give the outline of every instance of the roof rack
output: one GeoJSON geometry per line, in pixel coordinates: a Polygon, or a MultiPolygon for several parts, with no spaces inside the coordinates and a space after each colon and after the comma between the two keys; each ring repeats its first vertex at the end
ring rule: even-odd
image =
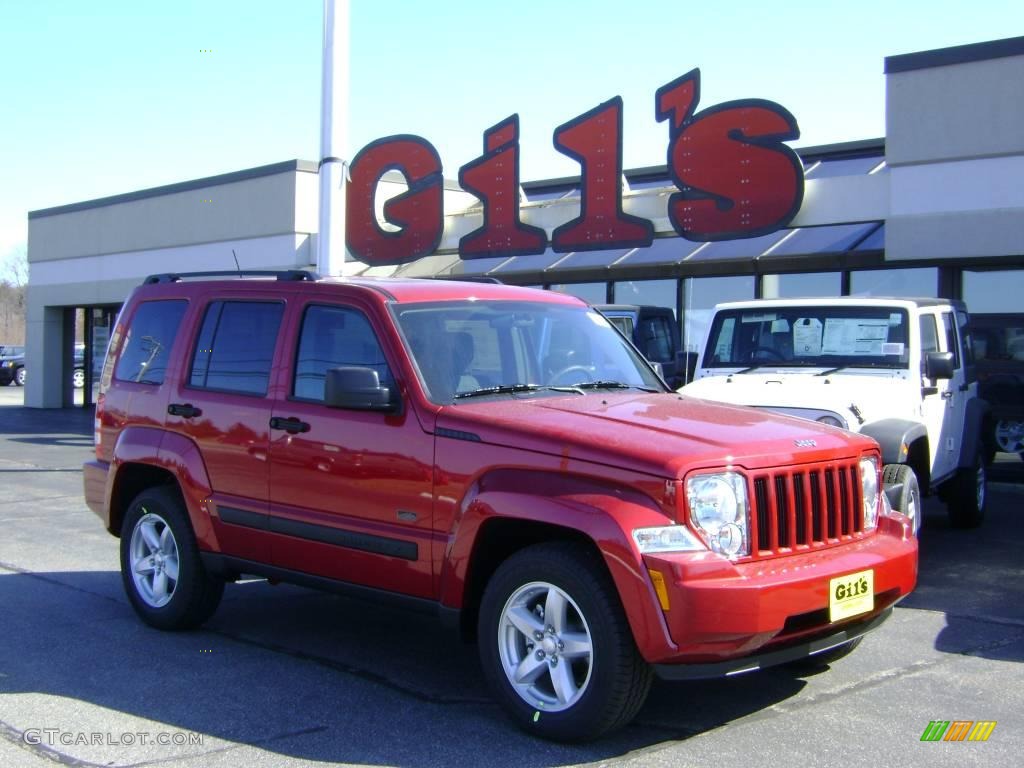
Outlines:
{"type": "Polygon", "coordinates": [[[143,283],[144,285],[176,282],[190,278],[229,277],[273,277],[280,281],[315,281],[319,279],[319,274],[303,270],[224,270],[222,271],[205,271],[155,274],[146,277],[143,283]]]}
{"type": "Polygon", "coordinates": [[[483,283],[494,284],[504,284],[500,278],[484,276],[466,276],[434,275],[431,279],[450,281],[483,283]]]}

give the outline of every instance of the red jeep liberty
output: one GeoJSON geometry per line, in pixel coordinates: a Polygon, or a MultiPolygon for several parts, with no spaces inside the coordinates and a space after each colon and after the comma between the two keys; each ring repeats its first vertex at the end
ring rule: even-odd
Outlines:
{"type": "Polygon", "coordinates": [[[427,607],[474,638],[493,694],[522,728],[550,739],[573,741],[595,738],[630,721],[643,704],[653,673],[671,679],[724,676],[812,656],[831,660],[851,650],[915,585],[918,547],[908,518],[892,511],[880,490],[879,449],[873,440],[836,428],[759,411],[695,400],[672,393],[637,351],[601,314],[569,295],[493,284],[418,280],[321,279],[304,272],[281,272],[258,279],[213,279],[209,273],[153,276],[132,293],[112,334],[96,411],[96,459],[85,465],[85,499],[119,541],[124,587],[142,620],[163,630],[197,627],[213,614],[226,582],[248,574],[427,607]]]}

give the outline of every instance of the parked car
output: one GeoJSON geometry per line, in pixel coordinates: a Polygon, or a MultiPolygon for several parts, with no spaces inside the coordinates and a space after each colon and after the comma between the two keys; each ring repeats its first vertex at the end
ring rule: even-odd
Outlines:
{"type": "Polygon", "coordinates": [[[178,275],[153,276],[131,294],[112,333],[96,406],[95,458],[83,467],[86,502],[120,543],[122,581],[131,604],[143,622],[168,631],[198,626],[214,613],[227,581],[254,574],[434,611],[475,644],[493,695],[521,728],[549,739],[575,741],[595,738],[629,722],[644,702],[653,673],[669,679],[723,677],[816,655],[820,661],[846,655],[916,584],[917,544],[909,518],[891,510],[881,492],[881,455],[869,437],[751,409],[697,401],[674,394],[603,316],[573,296],[502,285],[431,280],[315,279],[301,271],[262,280],[181,279],[178,275]]]}
{"type": "Polygon", "coordinates": [[[717,305],[697,362],[696,381],[681,390],[693,396],[762,408],[858,432],[876,439],[881,446],[885,481],[894,489],[893,505],[920,523],[920,496],[935,491],[946,503],[951,524],[958,527],[975,527],[983,521],[986,496],[983,428],[988,406],[979,396],[967,311],[962,302],[939,299],[840,298],[758,300],[717,305]]]}
{"type": "Polygon", "coordinates": [[[12,384],[23,386],[25,378],[24,363],[24,347],[9,345],[4,345],[3,353],[0,357],[0,385],[4,386],[12,384]]]}
{"type": "Polygon", "coordinates": [[[681,350],[679,323],[672,308],[649,305],[602,304],[593,306],[599,311],[630,340],[649,362],[656,364],[666,382],[673,388],[681,387],[687,382],[688,358],[681,350]]]}
{"type": "MultiPolygon", "coordinates": [[[[25,365],[24,347],[18,347],[22,351],[16,355],[0,359],[0,385],[14,384],[18,386],[24,386],[27,378],[27,369],[25,365]]],[[[80,346],[76,345],[74,352],[73,362],[72,383],[74,388],[79,389],[83,388],[85,384],[85,368],[84,345],[80,346]]]]}
{"type": "Polygon", "coordinates": [[[986,430],[988,456],[991,461],[996,451],[1016,453],[1024,459],[1024,316],[1017,314],[972,314],[971,323],[979,382],[979,393],[992,407],[986,430]]]}

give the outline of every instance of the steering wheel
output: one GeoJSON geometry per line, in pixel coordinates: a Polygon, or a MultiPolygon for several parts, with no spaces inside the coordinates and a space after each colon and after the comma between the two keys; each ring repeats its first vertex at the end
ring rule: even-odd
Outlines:
{"type": "Polygon", "coordinates": [[[751,354],[751,362],[754,362],[754,358],[759,353],[763,353],[770,356],[770,358],[764,362],[770,362],[774,361],[781,362],[785,361],[785,357],[777,350],[773,348],[763,347],[756,347],[751,354]]]}
{"type": "Polygon", "coordinates": [[[562,378],[572,374],[581,374],[585,377],[584,382],[590,382],[594,380],[591,369],[583,365],[575,364],[566,367],[551,376],[548,383],[554,386],[569,386],[582,382],[577,378],[571,381],[561,381],[562,378]]]}

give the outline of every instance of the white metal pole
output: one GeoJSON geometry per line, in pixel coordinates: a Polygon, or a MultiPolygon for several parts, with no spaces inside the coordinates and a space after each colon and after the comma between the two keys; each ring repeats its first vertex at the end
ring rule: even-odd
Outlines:
{"type": "Polygon", "coordinates": [[[346,165],[341,155],[347,151],[349,83],[349,0],[324,0],[322,71],[321,134],[319,180],[319,231],[317,243],[317,271],[323,275],[342,275],[347,258],[345,238],[345,201],[346,165]]]}

